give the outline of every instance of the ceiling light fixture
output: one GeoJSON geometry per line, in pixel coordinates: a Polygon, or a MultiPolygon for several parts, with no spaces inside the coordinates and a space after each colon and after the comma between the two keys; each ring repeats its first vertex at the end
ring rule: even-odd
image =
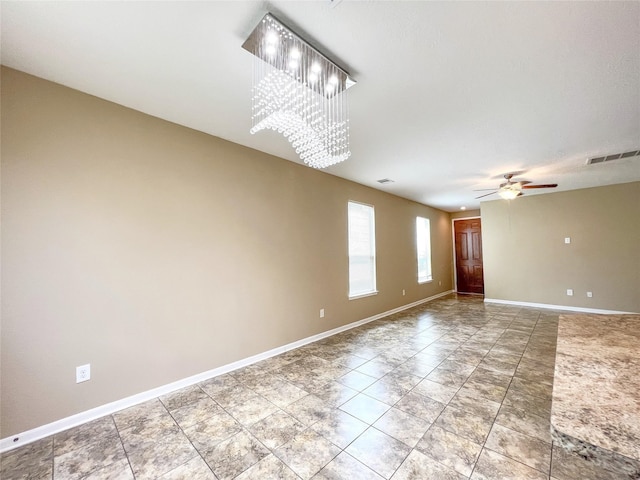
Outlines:
{"type": "Polygon", "coordinates": [[[498,193],[501,198],[508,200],[512,200],[521,194],[521,189],[519,183],[514,183],[506,185],[499,190],[498,193]]]}
{"type": "Polygon", "coordinates": [[[241,47],[254,55],[253,93],[252,98],[252,135],[263,129],[271,129],[283,134],[289,141],[304,162],[313,168],[324,168],[346,160],[351,154],[349,147],[349,122],[346,90],[355,83],[345,71],[315,49],[272,15],[267,13],[241,47]]]}

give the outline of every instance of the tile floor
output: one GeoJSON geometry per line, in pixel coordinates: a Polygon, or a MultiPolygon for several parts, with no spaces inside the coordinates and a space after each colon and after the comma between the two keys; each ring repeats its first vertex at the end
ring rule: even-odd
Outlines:
{"type": "Polygon", "coordinates": [[[3,454],[0,473],[2,480],[21,479],[305,479],[326,480],[423,479],[612,480],[622,476],[598,468],[552,444],[549,425],[558,312],[488,304],[477,297],[449,296],[368,324],[117,413],[3,454]]]}

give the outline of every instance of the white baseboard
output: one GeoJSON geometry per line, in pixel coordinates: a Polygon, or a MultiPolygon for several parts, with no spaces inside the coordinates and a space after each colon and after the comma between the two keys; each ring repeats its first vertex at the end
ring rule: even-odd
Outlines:
{"type": "Polygon", "coordinates": [[[557,305],[537,303],[515,301],[485,298],[483,302],[530,307],[547,309],[571,311],[584,313],[605,314],[635,314],[635,312],[630,312],[611,310],[587,308],[568,306],[557,305]]]}
{"type": "Polygon", "coordinates": [[[0,440],[0,454],[68,429],[102,417],[186,387],[235,370],[337,334],[342,332],[450,294],[453,290],[441,293],[352,323],[293,342],[199,374],[192,376],[94,408],[0,440]]]}

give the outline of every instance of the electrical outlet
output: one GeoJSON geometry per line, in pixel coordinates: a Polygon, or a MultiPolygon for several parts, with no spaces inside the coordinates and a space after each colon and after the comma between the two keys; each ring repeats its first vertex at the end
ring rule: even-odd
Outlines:
{"type": "Polygon", "coordinates": [[[566,293],[568,297],[569,296],[573,296],[573,290],[571,289],[567,289],[566,293]]]}
{"type": "Polygon", "coordinates": [[[405,293],[405,289],[402,290],[402,295],[405,296],[406,292],[405,293]]]}
{"type": "Polygon", "coordinates": [[[324,309],[320,309],[320,318],[324,318],[325,314],[325,310],[324,309]]]}
{"type": "Polygon", "coordinates": [[[439,281],[439,286],[443,285],[442,284],[442,281],[439,281]]]}
{"type": "Polygon", "coordinates": [[[569,237],[565,237],[564,239],[564,243],[566,244],[570,244],[571,242],[571,238],[569,237]]]}
{"type": "Polygon", "coordinates": [[[80,366],[76,367],[76,383],[79,383],[84,382],[90,380],[91,376],[90,369],[90,364],[80,366]]]}
{"type": "Polygon", "coordinates": [[[588,293],[586,294],[588,298],[592,298],[593,297],[593,293],[589,291],[590,292],[586,292],[588,293]]]}

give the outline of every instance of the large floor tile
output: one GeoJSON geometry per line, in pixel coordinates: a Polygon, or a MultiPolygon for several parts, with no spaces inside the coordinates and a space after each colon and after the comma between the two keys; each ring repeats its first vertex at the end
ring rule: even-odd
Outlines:
{"type": "Polygon", "coordinates": [[[305,430],[307,427],[295,418],[283,411],[278,411],[249,427],[250,432],[268,448],[274,449],[288,442],[299,433],[305,430]]]}
{"type": "Polygon", "coordinates": [[[372,425],[377,429],[404,443],[412,449],[422,437],[432,423],[422,418],[416,417],[396,408],[391,408],[379,419],[372,425]]]}
{"type": "Polygon", "coordinates": [[[380,377],[376,377],[354,370],[336,379],[340,383],[355,390],[360,391],[365,389],[377,381],[380,377]]]}
{"type": "Polygon", "coordinates": [[[87,475],[82,477],[82,480],[134,480],[134,475],[129,462],[126,458],[124,458],[92,472],[87,475]]]}
{"type": "Polygon", "coordinates": [[[431,398],[419,394],[412,391],[403,397],[395,406],[398,409],[432,423],[436,420],[445,407],[445,405],[431,398]]]}
{"type": "Polygon", "coordinates": [[[389,479],[408,455],[411,450],[407,445],[376,429],[371,427],[347,448],[346,452],[385,478],[389,479]]]}
{"type": "Polygon", "coordinates": [[[515,409],[522,410],[543,418],[550,418],[551,408],[552,403],[550,399],[542,399],[520,392],[512,390],[508,390],[503,401],[503,406],[511,407],[515,409]]]}
{"type": "Polygon", "coordinates": [[[502,426],[496,423],[493,427],[484,446],[487,448],[526,465],[541,471],[548,474],[551,458],[551,445],[535,438],[515,431],[502,426]]]}
{"type": "Polygon", "coordinates": [[[14,450],[1,454],[0,459],[0,478],[7,480],[30,478],[39,479],[51,478],[53,473],[53,454],[54,436],[37,441],[14,450]]]}
{"type": "Polygon", "coordinates": [[[501,404],[497,402],[481,397],[470,391],[461,389],[453,398],[449,404],[454,407],[468,412],[474,415],[488,419],[493,420],[498,413],[501,404]]]}
{"type": "Polygon", "coordinates": [[[440,384],[450,387],[461,387],[469,377],[470,373],[465,373],[456,371],[441,367],[437,367],[427,375],[427,379],[440,384]]]}
{"type": "Polygon", "coordinates": [[[299,476],[304,480],[309,479],[318,472],[334,458],[340,453],[340,449],[334,445],[329,441],[311,429],[307,430],[297,435],[291,440],[274,451],[274,454],[299,476]]]}
{"type": "Polygon", "coordinates": [[[384,478],[357,460],[346,452],[342,452],[328,464],[317,474],[313,478],[313,480],[382,480],[384,478]]]}
{"type": "Polygon", "coordinates": [[[538,439],[547,443],[551,443],[550,426],[550,420],[549,416],[541,417],[523,409],[509,407],[503,405],[500,410],[495,420],[497,424],[538,439]]]}
{"type": "Polygon", "coordinates": [[[462,475],[452,469],[441,464],[417,450],[413,450],[394,474],[391,480],[419,480],[423,479],[446,480],[465,480],[469,478],[462,475]]]}
{"type": "Polygon", "coordinates": [[[428,379],[424,379],[413,388],[413,392],[418,393],[422,395],[433,399],[441,403],[446,404],[452,399],[459,389],[458,387],[447,386],[428,379]]]}
{"type": "Polygon", "coordinates": [[[340,409],[352,415],[362,421],[368,424],[372,424],[392,407],[385,403],[363,394],[359,394],[341,406],[340,409]]]}
{"type": "Polygon", "coordinates": [[[59,456],[74,450],[85,447],[103,438],[117,436],[117,431],[112,416],[106,416],[101,418],[59,433],[54,436],[54,455],[59,456]]]}
{"type": "Polygon", "coordinates": [[[206,396],[205,397],[171,411],[170,414],[180,427],[184,430],[194,425],[207,420],[209,418],[215,415],[223,412],[222,408],[213,400],[210,397],[206,396]]]}
{"type": "Polygon", "coordinates": [[[465,383],[461,389],[461,392],[468,392],[472,395],[478,396],[498,403],[501,403],[506,395],[507,389],[498,385],[483,382],[476,380],[470,380],[465,383]]]}
{"type": "Polygon", "coordinates": [[[167,410],[166,409],[159,399],[154,399],[117,412],[113,414],[113,418],[118,429],[118,430],[122,430],[133,427],[137,424],[143,423],[154,417],[167,414],[167,410]]]}
{"type": "Polygon", "coordinates": [[[170,412],[177,409],[185,406],[207,397],[207,395],[197,384],[160,397],[160,400],[170,412]]]}
{"type": "Polygon", "coordinates": [[[198,453],[190,442],[182,432],[174,432],[164,436],[160,439],[151,439],[137,443],[132,446],[125,446],[127,449],[127,457],[137,480],[154,479],[167,473],[190,460],[196,457],[198,453]]]}
{"type": "Polygon", "coordinates": [[[272,454],[268,455],[236,477],[235,480],[264,480],[268,479],[289,480],[299,480],[298,476],[280,460],[272,454]]]}
{"type": "MultiPolygon", "coordinates": [[[[548,475],[516,461],[487,449],[483,449],[474,471],[470,478],[473,480],[548,480],[548,475]]],[[[575,480],[584,480],[579,477],[575,477],[575,480]]]]}
{"type": "Polygon", "coordinates": [[[181,480],[185,479],[194,480],[216,480],[216,478],[212,471],[203,459],[199,455],[159,477],[158,480],[181,480]]]}
{"type": "Polygon", "coordinates": [[[334,444],[342,449],[346,448],[347,446],[368,428],[368,424],[341,410],[335,409],[326,418],[315,423],[311,428],[334,444]]]}
{"type": "Polygon", "coordinates": [[[359,392],[336,381],[332,381],[315,389],[309,391],[328,405],[332,407],[339,407],[357,395],[359,392]]]}
{"type": "Polygon", "coordinates": [[[488,436],[494,420],[478,416],[466,410],[462,410],[451,406],[447,406],[435,422],[435,425],[469,440],[477,444],[483,444],[488,436]]]}
{"type": "Polygon", "coordinates": [[[220,480],[231,480],[258,462],[269,454],[269,450],[247,431],[243,430],[235,435],[219,443],[204,455],[205,460],[216,476],[220,480]]]}
{"type": "Polygon", "coordinates": [[[231,416],[225,412],[221,411],[209,417],[205,420],[184,430],[185,435],[187,436],[195,448],[202,454],[209,450],[222,441],[236,434],[242,430],[241,425],[231,416]]]}
{"type": "Polygon", "coordinates": [[[310,393],[284,380],[271,385],[271,387],[261,392],[262,396],[278,407],[283,408],[304,397],[310,393]]]}
{"type": "Polygon", "coordinates": [[[314,395],[310,394],[290,404],[284,408],[285,411],[294,417],[306,426],[312,425],[318,421],[325,419],[330,414],[333,409],[318,397],[314,395]]]}
{"type": "Polygon", "coordinates": [[[452,469],[465,476],[469,476],[472,472],[481,450],[482,446],[455,434],[434,425],[429,429],[421,440],[417,444],[416,449],[440,463],[452,469]]]}
{"type": "Polygon", "coordinates": [[[385,376],[374,383],[363,391],[364,394],[390,405],[394,404],[404,396],[409,390],[404,387],[392,377],[385,376]]]}
{"type": "Polygon", "coordinates": [[[232,416],[241,424],[246,427],[247,427],[280,410],[278,407],[260,395],[246,402],[230,406],[225,409],[232,416]]]}
{"type": "Polygon", "coordinates": [[[94,473],[122,460],[126,460],[125,452],[118,436],[113,434],[112,436],[98,440],[85,446],[85,448],[72,450],[54,458],[54,478],[80,479],[94,473]]]}

